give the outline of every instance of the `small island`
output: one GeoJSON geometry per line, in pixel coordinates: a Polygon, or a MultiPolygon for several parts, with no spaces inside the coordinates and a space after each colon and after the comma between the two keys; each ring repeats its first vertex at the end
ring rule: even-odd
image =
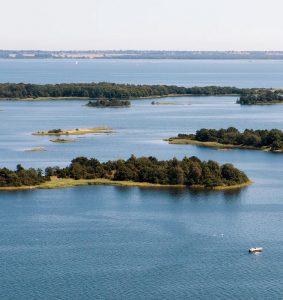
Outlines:
{"type": "Polygon", "coordinates": [[[78,140],[72,139],[66,139],[58,138],[56,139],[51,139],[50,141],[54,143],[71,143],[78,142],[78,140]]]}
{"type": "Polygon", "coordinates": [[[39,148],[34,148],[25,150],[25,152],[44,152],[48,150],[46,148],[38,147],[39,148]]]}
{"type": "Polygon", "coordinates": [[[247,129],[242,132],[232,126],[227,129],[222,129],[218,130],[212,129],[208,129],[204,128],[199,130],[194,134],[180,134],[176,137],[169,138],[167,141],[171,144],[189,144],[201,146],[217,148],[222,149],[233,149],[231,148],[245,149],[260,150],[274,152],[283,152],[283,131],[278,129],[266,130],[257,130],[247,129]]]}
{"type": "Polygon", "coordinates": [[[184,105],[181,103],[171,102],[167,101],[152,101],[151,104],[154,105],[184,105]]]}
{"type": "Polygon", "coordinates": [[[72,135],[76,135],[95,134],[106,134],[111,133],[114,131],[110,128],[106,127],[97,127],[95,128],[90,128],[72,129],[68,130],[56,129],[51,129],[53,130],[32,133],[32,135],[39,136],[53,136],[72,135]]]}
{"type": "Polygon", "coordinates": [[[103,100],[89,101],[86,105],[86,106],[91,107],[96,107],[100,108],[109,107],[129,107],[131,106],[131,102],[128,100],[123,100],[112,99],[108,100],[103,100]]]}
{"type": "Polygon", "coordinates": [[[74,159],[69,166],[65,168],[53,167],[46,168],[45,172],[39,169],[25,169],[19,164],[15,171],[4,168],[0,169],[0,190],[13,190],[24,189],[47,188],[60,188],[81,185],[110,184],[128,186],[153,187],[180,187],[199,188],[219,190],[233,189],[248,186],[251,182],[245,173],[239,170],[230,164],[219,165],[216,161],[202,161],[195,157],[185,158],[182,160],[173,159],[165,161],[156,159],[155,157],[145,157],[137,158],[133,155],[127,160],[121,160],[101,162],[94,158],[79,157],[74,159]]]}

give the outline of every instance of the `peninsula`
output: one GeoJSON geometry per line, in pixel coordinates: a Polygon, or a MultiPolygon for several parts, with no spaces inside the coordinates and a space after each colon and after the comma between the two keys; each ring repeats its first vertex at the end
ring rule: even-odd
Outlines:
{"type": "Polygon", "coordinates": [[[104,134],[111,133],[114,131],[110,128],[106,127],[98,127],[94,128],[90,128],[72,129],[66,130],[58,129],[54,129],[47,131],[38,132],[32,133],[32,135],[39,136],[53,136],[72,135],[76,135],[95,134],[104,134]]]}
{"type": "Polygon", "coordinates": [[[278,129],[266,130],[257,130],[247,129],[242,132],[232,126],[227,129],[222,129],[218,130],[212,129],[208,129],[204,128],[199,130],[194,134],[180,134],[176,137],[169,138],[168,141],[171,144],[189,144],[201,146],[217,148],[224,149],[230,149],[234,148],[243,149],[251,149],[267,151],[274,152],[283,152],[283,131],[278,129]]]}
{"type": "Polygon", "coordinates": [[[79,157],[73,160],[69,166],[65,168],[53,167],[47,167],[44,174],[41,170],[29,169],[25,169],[19,164],[15,171],[4,168],[0,169],[0,190],[12,190],[42,188],[55,188],[75,186],[80,185],[103,184],[110,184],[128,186],[157,187],[181,187],[200,188],[221,190],[239,188],[249,185],[251,182],[245,173],[239,170],[230,164],[219,165],[216,161],[202,161],[195,157],[185,158],[182,160],[173,159],[165,161],[160,161],[153,157],[145,157],[137,158],[133,155],[127,160],[121,160],[104,162],[100,162],[94,158],[79,157]]]}

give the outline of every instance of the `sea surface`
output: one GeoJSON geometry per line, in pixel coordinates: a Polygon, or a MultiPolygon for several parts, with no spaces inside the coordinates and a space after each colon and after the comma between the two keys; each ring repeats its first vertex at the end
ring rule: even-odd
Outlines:
{"type": "MultiPolygon", "coordinates": [[[[186,189],[154,189],[130,187],[92,186],[52,190],[0,192],[0,299],[204,299],[283,299],[283,185],[283,155],[258,151],[244,150],[221,151],[189,145],[169,145],[164,139],[180,133],[192,133],[201,127],[214,128],[233,126],[239,129],[252,128],[278,128],[283,130],[283,105],[265,106],[241,106],[236,104],[237,97],[184,97],[159,100],[173,102],[177,105],[152,105],[150,100],[133,100],[131,108],[92,108],[84,106],[87,101],[36,101],[32,102],[0,101],[0,167],[14,168],[19,162],[26,167],[44,168],[50,165],[66,166],[76,156],[95,157],[103,161],[120,158],[128,158],[132,153],[137,156],[150,155],[163,159],[195,155],[204,160],[212,159],[223,163],[230,162],[247,173],[253,182],[252,186],[239,190],[218,192],[206,191],[199,192],[186,189]],[[50,142],[48,137],[32,136],[32,132],[57,128],[67,129],[98,126],[109,126],[115,131],[111,134],[79,136],[76,144],[55,144],[50,142]],[[265,251],[259,255],[249,255],[248,248],[261,245],[265,251]],[[30,152],[24,151],[36,147],[45,147],[47,152],[30,152]]],[[[72,61],[0,61],[0,81],[29,82],[108,81],[146,83],[163,83],[203,85],[210,84],[245,86],[283,86],[283,63],[270,61],[189,61],[152,61],[105,61],[79,61],[77,65],[72,61]],[[140,65],[144,78],[137,74],[135,64],[140,65]],[[215,72],[214,76],[205,72],[195,75],[205,68],[215,72]],[[186,71],[189,67],[194,67],[194,72],[186,71]],[[226,69],[225,74],[219,75],[220,70],[226,69]],[[235,70],[244,70],[241,76],[235,70]],[[117,73],[125,75],[118,80],[117,73]],[[81,68],[77,75],[75,68],[81,68]],[[153,69],[153,65],[158,65],[158,69],[153,69]]]]}
{"type": "Polygon", "coordinates": [[[123,60],[103,59],[95,60],[83,59],[79,60],[57,59],[52,59],[40,60],[30,59],[16,60],[0,59],[0,82],[46,83],[97,82],[107,82],[141,84],[162,84],[188,86],[204,86],[211,85],[224,86],[282,88],[283,84],[282,80],[283,76],[283,61],[273,60],[141,60],[123,60]]]}

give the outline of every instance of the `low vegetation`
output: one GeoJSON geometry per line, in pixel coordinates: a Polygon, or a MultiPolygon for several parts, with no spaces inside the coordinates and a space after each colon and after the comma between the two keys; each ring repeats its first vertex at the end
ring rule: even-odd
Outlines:
{"type": "MultiPolygon", "coordinates": [[[[132,156],[127,160],[121,160],[104,162],[100,162],[94,158],[89,159],[84,157],[79,157],[73,160],[69,166],[65,168],[53,167],[46,168],[45,174],[40,170],[31,169],[25,170],[22,166],[18,165],[16,171],[12,171],[5,168],[0,169],[0,187],[18,187],[33,186],[51,188],[53,183],[47,183],[53,178],[64,179],[65,183],[81,180],[84,184],[90,180],[96,180],[96,183],[103,182],[104,184],[124,182],[127,185],[140,185],[149,186],[156,185],[200,187],[210,188],[229,187],[238,187],[249,184],[249,178],[242,172],[230,164],[219,165],[216,161],[202,161],[195,157],[185,158],[182,160],[173,159],[165,161],[160,161],[153,157],[144,157],[138,158],[132,156]]],[[[61,184],[57,180],[56,185],[61,184]]]]}
{"type": "Polygon", "coordinates": [[[170,143],[187,144],[194,144],[213,147],[241,148],[248,149],[257,149],[269,151],[275,151],[279,152],[283,151],[283,131],[278,129],[266,130],[257,130],[247,129],[241,132],[237,129],[233,127],[229,127],[231,128],[218,130],[212,129],[208,129],[204,128],[199,130],[194,134],[179,134],[177,137],[168,139],[170,143]]]}

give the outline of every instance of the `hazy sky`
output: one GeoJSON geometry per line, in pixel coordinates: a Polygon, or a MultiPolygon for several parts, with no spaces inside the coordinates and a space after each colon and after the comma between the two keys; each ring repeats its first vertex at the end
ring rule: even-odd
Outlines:
{"type": "Polygon", "coordinates": [[[0,35],[0,49],[132,49],[185,50],[283,50],[283,40],[282,36],[283,24],[283,0],[143,0],[1,0],[0,35]]]}

